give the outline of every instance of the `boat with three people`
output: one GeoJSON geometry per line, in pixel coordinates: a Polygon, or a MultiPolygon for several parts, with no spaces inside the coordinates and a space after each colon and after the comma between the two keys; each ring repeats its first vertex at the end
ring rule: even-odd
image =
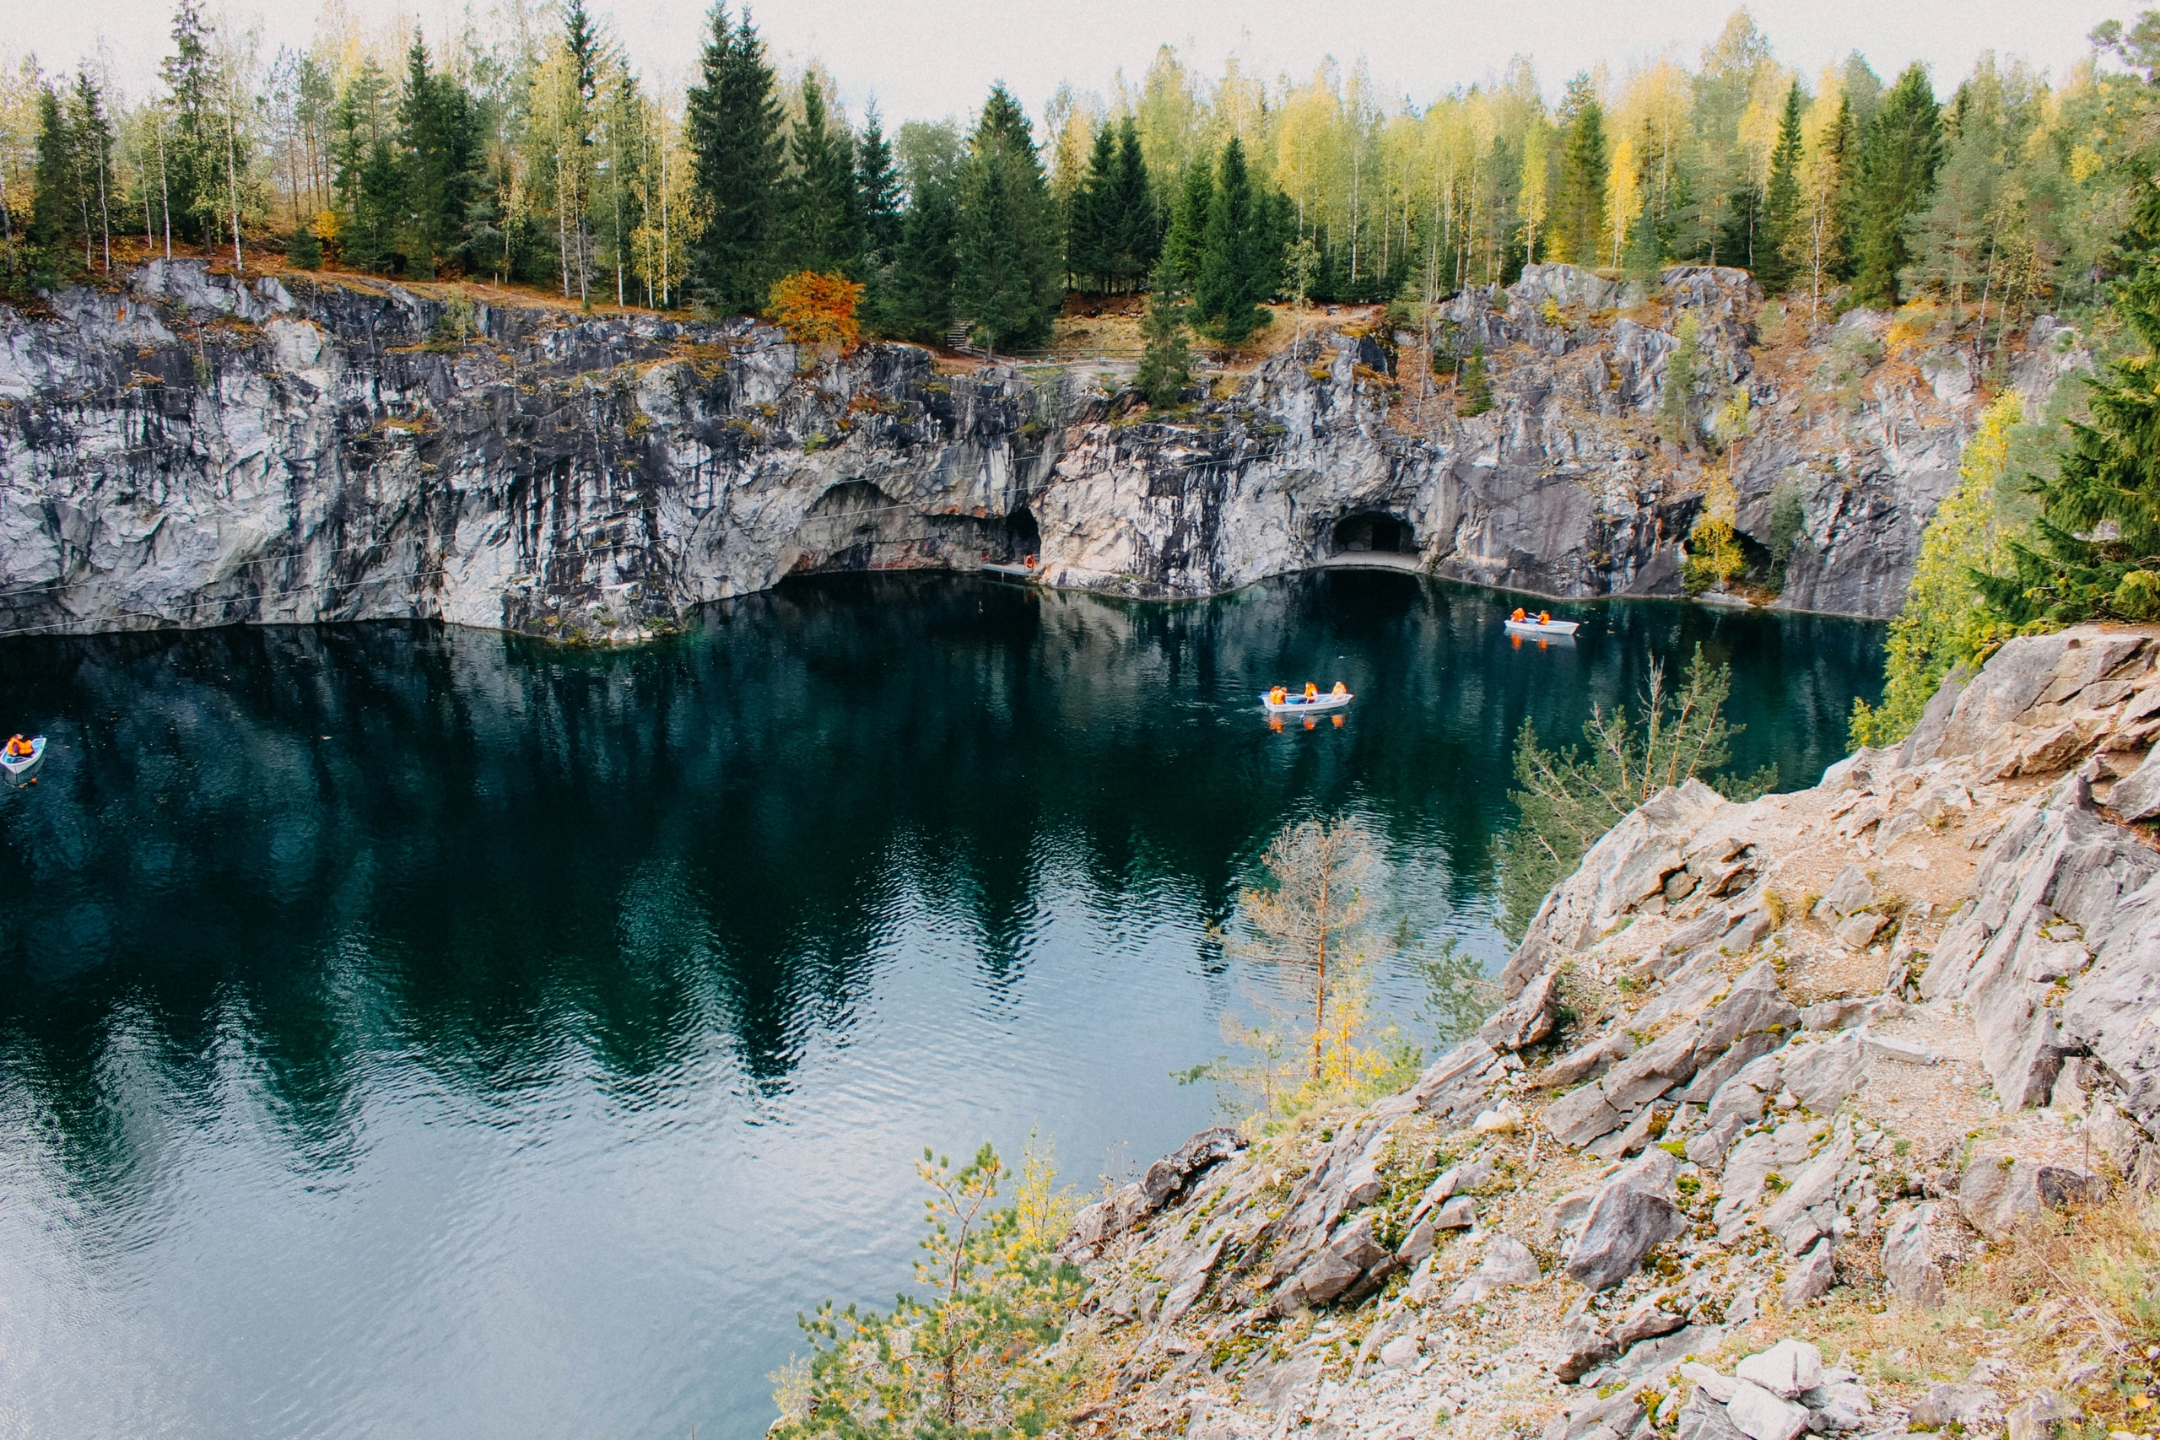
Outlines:
{"type": "Polygon", "coordinates": [[[1304,713],[1341,709],[1349,705],[1354,697],[1343,682],[1337,682],[1330,692],[1321,692],[1316,685],[1308,682],[1300,694],[1293,694],[1286,687],[1278,685],[1261,695],[1262,704],[1269,714],[1304,713]]]}

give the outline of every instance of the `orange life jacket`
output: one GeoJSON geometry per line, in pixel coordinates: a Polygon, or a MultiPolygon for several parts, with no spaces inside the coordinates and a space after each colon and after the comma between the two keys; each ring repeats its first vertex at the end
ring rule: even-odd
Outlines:
{"type": "Polygon", "coordinates": [[[1550,623],[1551,618],[1548,612],[1541,611],[1538,617],[1539,624],[1545,624],[1550,623]]]}
{"type": "Polygon", "coordinates": [[[1316,698],[1318,694],[1317,686],[1309,681],[1305,687],[1304,695],[1308,699],[1316,698]]]}
{"type": "Polygon", "coordinates": [[[1338,681],[1333,687],[1332,694],[1340,696],[1348,693],[1345,683],[1338,681]]]}

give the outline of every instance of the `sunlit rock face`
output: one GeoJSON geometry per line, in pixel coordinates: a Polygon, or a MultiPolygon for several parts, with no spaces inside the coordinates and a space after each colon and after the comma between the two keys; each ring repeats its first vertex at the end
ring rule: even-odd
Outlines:
{"type": "MultiPolygon", "coordinates": [[[[1800,496],[1804,521],[1780,604],[1878,617],[1897,608],[1927,515],[1952,485],[1978,406],[1977,362],[1951,349],[1917,350],[1878,315],[1855,311],[1805,344],[1763,347],[1761,295],[1742,271],[1676,266],[1653,284],[1622,285],[1569,266],[1531,266],[1514,287],[1467,290],[1439,309],[1434,331],[1462,354],[1482,346],[1492,371],[1493,409],[1464,419],[1424,371],[1422,335],[1361,333],[1320,316],[1302,341],[1246,374],[1219,377],[1173,414],[1153,414],[1099,366],[989,366],[949,375],[916,347],[874,344],[846,357],[812,356],[750,320],[709,323],[433,299],[387,284],[222,276],[198,262],[155,262],[108,290],[69,290],[38,316],[0,312],[0,628],[17,634],[414,616],[584,640],[630,640],[669,629],[695,604],[768,587],[792,572],[1026,562],[1049,584],[1149,597],[1199,596],[1321,563],[1383,564],[1558,596],[1678,593],[1684,539],[1712,469],[1733,475],[1744,543],[1767,548],[1780,485],[1800,496]],[[1735,451],[1673,442],[1658,423],[1681,318],[1691,313],[1700,338],[1693,406],[1703,415],[1745,386],[1755,426],[1735,451]]],[[[2012,370],[2033,403],[2085,357],[2074,335],[2041,321],[2012,370]]]]}

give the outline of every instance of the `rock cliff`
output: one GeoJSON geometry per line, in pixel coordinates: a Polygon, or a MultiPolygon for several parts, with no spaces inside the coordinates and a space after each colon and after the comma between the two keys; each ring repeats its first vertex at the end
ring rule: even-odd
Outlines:
{"type": "MultiPolygon", "coordinates": [[[[816,364],[770,328],[481,303],[379,283],[294,276],[241,279],[185,260],[148,264],[109,289],[66,291],[38,318],[0,310],[0,630],[9,633],[405,617],[591,639],[629,639],[670,627],[693,605],[766,587],[798,570],[977,565],[1038,554],[1047,583],[1159,598],[1221,592],[1267,575],[1349,559],[1563,596],[1672,594],[1708,458],[1657,438],[1655,421],[1682,316],[1698,318],[1701,396],[1747,386],[1763,422],[1734,463],[1746,535],[1767,545],[1772,494],[1796,486],[1806,518],[1782,604],[1870,616],[1896,608],[1927,513],[1950,484],[1977,405],[1977,361],[1965,346],[1888,335],[1888,317],[1854,311],[1814,345],[1760,346],[1761,298],[1741,271],[1673,268],[1656,285],[1624,287],[1568,266],[1532,266],[1514,288],[1465,292],[1446,307],[1444,330],[1491,353],[1494,409],[1458,420],[1397,364],[1396,338],[1323,330],[1168,416],[1149,414],[1115,376],[1075,364],[943,373],[926,350],[884,344],[816,364]]],[[[2036,399],[2083,354],[2046,321],[2017,359],[2016,380],[2036,399]]]]}
{"type": "Polygon", "coordinates": [[[1096,1346],[1116,1367],[1109,1394],[1088,1413],[1097,1434],[1211,1437],[1541,1435],[1547,1440],[1768,1440],[1935,1429],[2043,1440],[2066,1419],[2145,1430],[2147,1359],[2059,1268],[2016,1314],[1970,1305],[1952,1338],[1932,1322],[1991,1248],[2048,1243],[2035,1218],[2160,1186],[2160,852],[2136,822],[2160,813],[2160,636],[2088,627],[2010,642],[1970,683],[1948,682],[1907,744],[1842,760],[1813,789],[1737,804],[1694,782],[1663,792],[1608,833],[1549,895],[1502,977],[1504,1005],[1408,1089],[1361,1110],[1307,1117],[1265,1140],[1212,1130],[1081,1213],[1064,1246],[1092,1283],[1064,1344],[1096,1346]]]}

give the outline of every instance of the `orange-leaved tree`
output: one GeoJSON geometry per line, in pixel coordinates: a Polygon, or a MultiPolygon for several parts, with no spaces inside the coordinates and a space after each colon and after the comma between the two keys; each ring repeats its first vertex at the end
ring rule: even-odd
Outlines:
{"type": "Polygon", "coordinates": [[[815,350],[852,351],[860,342],[860,328],[855,311],[865,288],[839,274],[802,270],[776,281],[769,292],[768,315],[796,344],[815,350]]]}

